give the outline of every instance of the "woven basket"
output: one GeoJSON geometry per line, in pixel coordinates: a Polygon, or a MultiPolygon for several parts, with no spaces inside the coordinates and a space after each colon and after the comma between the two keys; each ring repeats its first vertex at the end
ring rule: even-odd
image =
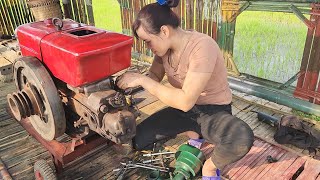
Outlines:
{"type": "Polygon", "coordinates": [[[59,2],[59,0],[28,0],[27,3],[36,21],[40,21],[50,18],[58,17],[56,18],[62,18],[62,13],[61,8],[59,2]]]}

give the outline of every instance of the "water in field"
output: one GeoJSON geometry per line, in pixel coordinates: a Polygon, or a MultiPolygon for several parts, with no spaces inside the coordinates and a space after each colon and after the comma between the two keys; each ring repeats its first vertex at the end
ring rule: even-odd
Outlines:
{"type": "Polygon", "coordinates": [[[237,19],[235,40],[234,45],[234,58],[240,72],[244,72],[255,76],[279,82],[286,82],[291,77],[299,71],[305,43],[307,28],[294,14],[282,13],[260,12],[244,12],[237,19]]]}

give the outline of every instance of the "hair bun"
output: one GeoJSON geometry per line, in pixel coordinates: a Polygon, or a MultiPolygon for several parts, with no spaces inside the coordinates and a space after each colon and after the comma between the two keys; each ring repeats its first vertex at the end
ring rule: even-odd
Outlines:
{"type": "Polygon", "coordinates": [[[157,0],[158,4],[162,6],[166,6],[171,8],[172,7],[177,7],[180,1],[181,0],[157,0]]]}
{"type": "Polygon", "coordinates": [[[177,7],[180,1],[181,0],[167,0],[167,6],[172,7],[177,7]]]}

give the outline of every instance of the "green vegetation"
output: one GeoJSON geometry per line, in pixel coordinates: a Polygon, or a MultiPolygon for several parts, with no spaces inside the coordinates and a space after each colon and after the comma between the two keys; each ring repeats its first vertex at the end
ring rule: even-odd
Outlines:
{"type": "Polygon", "coordinates": [[[297,116],[304,117],[310,119],[314,119],[312,120],[319,121],[320,123],[320,117],[315,115],[309,114],[296,110],[292,110],[293,114],[297,116]]]}
{"type": "Polygon", "coordinates": [[[95,26],[108,30],[116,32],[122,32],[121,19],[120,7],[119,4],[117,0],[93,0],[93,10],[95,22],[95,26]]]}
{"type": "Polygon", "coordinates": [[[301,61],[305,43],[307,28],[294,14],[266,12],[243,12],[237,19],[234,47],[234,58],[240,72],[246,73],[263,78],[279,82],[286,82],[291,77],[299,71],[301,61]]]}

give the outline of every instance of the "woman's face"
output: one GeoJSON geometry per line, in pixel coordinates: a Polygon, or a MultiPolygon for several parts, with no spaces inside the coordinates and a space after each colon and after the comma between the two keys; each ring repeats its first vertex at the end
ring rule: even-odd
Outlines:
{"type": "Polygon", "coordinates": [[[156,34],[151,34],[145,31],[143,27],[141,26],[136,30],[137,34],[139,37],[139,39],[143,40],[148,49],[152,49],[150,50],[156,55],[160,57],[164,56],[167,52],[170,47],[170,43],[168,33],[170,32],[164,32],[168,30],[169,29],[161,30],[159,34],[155,35],[156,34]]]}

